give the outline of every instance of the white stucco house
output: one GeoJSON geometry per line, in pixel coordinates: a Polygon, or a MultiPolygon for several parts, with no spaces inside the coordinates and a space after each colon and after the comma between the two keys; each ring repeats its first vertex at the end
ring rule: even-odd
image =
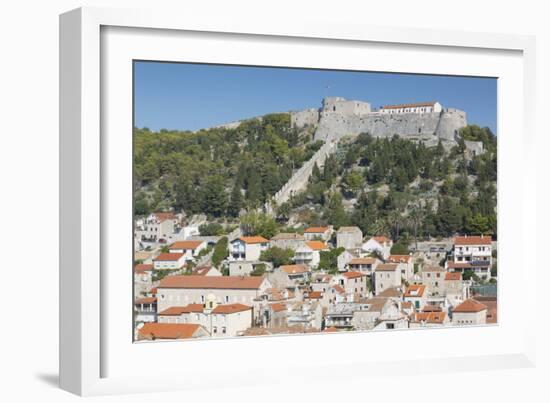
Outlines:
{"type": "Polygon", "coordinates": [[[269,240],[260,236],[243,236],[232,241],[229,245],[229,254],[228,261],[259,261],[261,253],[269,248],[269,240]]]}
{"type": "Polygon", "coordinates": [[[313,241],[306,241],[305,245],[299,248],[295,251],[294,260],[295,264],[305,264],[311,268],[315,268],[318,266],[320,259],[320,252],[330,250],[328,246],[322,241],[315,240],[313,241]]]}
{"type": "Polygon", "coordinates": [[[185,254],[181,253],[162,253],[153,259],[154,270],[174,270],[181,269],[185,265],[186,261],[185,254]]]}
{"type": "Polygon", "coordinates": [[[390,251],[393,244],[392,240],[384,236],[373,236],[361,246],[363,253],[368,254],[372,253],[376,251],[381,254],[384,259],[390,256],[390,251]]]}
{"type": "Polygon", "coordinates": [[[207,243],[203,241],[189,240],[183,241],[178,241],[169,246],[169,253],[179,253],[183,254],[186,261],[194,261],[198,256],[201,252],[207,248],[207,243]]]}

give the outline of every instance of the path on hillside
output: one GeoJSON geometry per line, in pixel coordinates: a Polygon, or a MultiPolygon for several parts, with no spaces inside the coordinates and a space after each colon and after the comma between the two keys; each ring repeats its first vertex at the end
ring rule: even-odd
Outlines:
{"type": "Polygon", "coordinates": [[[273,215],[275,207],[280,205],[289,200],[294,195],[306,188],[313,171],[314,166],[316,165],[320,168],[322,168],[328,156],[335,152],[337,148],[337,141],[328,141],[306,162],[301,166],[281,188],[278,192],[273,195],[270,201],[266,202],[264,206],[264,211],[268,214],[273,215]]]}

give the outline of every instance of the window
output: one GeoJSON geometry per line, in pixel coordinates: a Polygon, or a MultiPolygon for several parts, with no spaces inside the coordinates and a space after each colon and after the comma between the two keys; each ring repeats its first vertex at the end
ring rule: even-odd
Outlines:
{"type": "Polygon", "coordinates": [[[216,334],[217,332],[217,327],[213,327],[213,333],[216,334]]]}
{"type": "Polygon", "coordinates": [[[205,300],[205,299],[204,295],[201,295],[201,302],[204,302],[205,300]]]}
{"type": "Polygon", "coordinates": [[[225,297],[225,302],[228,303],[229,303],[229,297],[227,294],[225,297]]]}
{"type": "Polygon", "coordinates": [[[222,327],[222,333],[225,334],[226,334],[226,327],[222,327]]]}

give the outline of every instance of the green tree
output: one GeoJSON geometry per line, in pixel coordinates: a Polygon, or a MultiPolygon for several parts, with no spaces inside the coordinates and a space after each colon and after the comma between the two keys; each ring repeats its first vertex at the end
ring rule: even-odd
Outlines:
{"type": "Polygon", "coordinates": [[[337,248],[329,251],[320,251],[320,261],[318,267],[319,270],[323,270],[332,273],[337,273],[338,269],[337,264],[337,257],[346,250],[343,248],[337,248]]]}
{"type": "Polygon", "coordinates": [[[277,232],[278,226],[274,218],[268,215],[254,211],[251,211],[241,217],[241,228],[244,234],[248,236],[257,235],[263,236],[268,239],[272,238],[277,232]]]}
{"type": "Polygon", "coordinates": [[[212,259],[212,263],[215,267],[219,268],[222,262],[227,258],[229,254],[228,243],[228,238],[224,236],[217,242],[214,248],[212,259]]]}
{"type": "Polygon", "coordinates": [[[342,196],[338,193],[333,193],[330,198],[329,204],[325,210],[324,216],[326,221],[337,229],[348,224],[349,218],[343,206],[342,201],[342,196]]]}
{"type": "Polygon", "coordinates": [[[223,234],[224,233],[224,229],[222,225],[218,223],[209,223],[207,224],[203,224],[199,226],[199,232],[201,236],[218,236],[223,234]]]}
{"type": "Polygon", "coordinates": [[[274,267],[278,267],[282,265],[288,265],[292,263],[292,259],[294,256],[294,251],[290,249],[283,249],[275,246],[261,252],[260,256],[260,260],[273,263],[274,267]]]}
{"type": "Polygon", "coordinates": [[[228,214],[233,217],[238,217],[240,212],[243,207],[243,198],[241,188],[236,184],[233,188],[230,200],[227,211],[228,214]]]}

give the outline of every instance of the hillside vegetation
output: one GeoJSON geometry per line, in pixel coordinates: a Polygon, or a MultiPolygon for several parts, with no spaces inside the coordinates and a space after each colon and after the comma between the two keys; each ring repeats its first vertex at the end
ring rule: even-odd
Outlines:
{"type": "MultiPolygon", "coordinates": [[[[394,239],[427,236],[447,236],[458,232],[477,233],[496,233],[496,182],[497,174],[496,155],[497,139],[488,129],[472,125],[461,130],[461,139],[483,141],[485,154],[473,157],[466,152],[463,140],[450,150],[445,150],[442,144],[432,148],[395,136],[391,138],[374,138],[366,133],[339,143],[337,152],[329,157],[322,168],[315,167],[307,189],[276,209],[276,229],[271,223],[269,233],[282,229],[295,231],[307,225],[333,224],[336,228],[345,225],[357,225],[367,234],[383,233],[391,235],[394,239]]],[[[323,143],[311,143],[311,133],[298,131],[290,126],[290,114],[274,114],[244,122],[236,129],[217,128],[192,132],[165,131],[152,132],[147,129],[134,129],[135,213],[141,215],[160,210],[184,210],[188,215],[204,213],[213,221],[234,221],[243,209],[251,210],[260,206],[289,179],[293,171],[306,162],[323,143]]]]}
{"type": "Polygon", "coordinates": [[[322,144],[309,142],[310,137],[299,133],[290,126],[290,114],[265,115],[261,120],[255,119],[243,122],[237,129],[227,129],[217,128],[192,132],[168,131],[152,132],[147,129],[134,129],[134,162],[135,214],[144,215],[152,211],[175,209],[184,211],[188,214],[204,213],[215,218],[228,217],[237,217],[241,209],[261,206],[268,196],[276,192],[291,176],[293,171],[307,161],[322,144]]]}

